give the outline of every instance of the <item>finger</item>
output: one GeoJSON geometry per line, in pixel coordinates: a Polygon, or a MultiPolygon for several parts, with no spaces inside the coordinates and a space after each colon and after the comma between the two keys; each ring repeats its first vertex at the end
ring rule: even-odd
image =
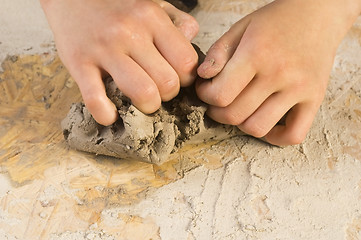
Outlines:
{"type": "Polygon", "coordinates": [[[258,138],[265,136],[292,107],[294,105],[294,101],[292,101],[292,96],[281,92],[282,93],[275,93],[265,100],[265,102],[248,118],[242,123],[237,127],[241,130],[248,134],[258,138]]]}
{"type": "Polygon", "coordinates": [[[178,29],[188,40],[192,40],[198,33],[199,29],[199,25],[195,18],[188,14],[176,8],[176,7],[169,3],[165,1],[160,1],[159,4],[165,11],[168,15],[174,24],[178,29]]]}
{"type": "Polygon", "coordinates": [[[199,76],[203,78],[208,79],[213,77],[220,73],[226,64],[231,58],[236,50],[236,49],[240,42],[243,35],[249,24],[249,19],[247,17],[242,20],[236,23],[218,40],[212,45],[208,52],[204,62],[198,67],[197,71],[199,76]]]}
{"type": "Polygon", "coordinates": [[[159,51],[177,73],[179,77],[181,86],[189,86],[194,80],[196,76],[196,68],[198,64],[198,56],[196,52],[190,43],[183,35],[183,34],[174,27],[172,22],[170,20],[168,23],[162,22],[165,26],[154,30],[158,32],[157,33],[154,38],[155,45],[159,51]]]}
{"type": "Polygon", "coordinates": [[[150,77],[156,84],[162,101],[168,101],[175,97],[178,94],[180,86],[178,75],[175,71],[163,57],[155,47],[153,44],[149,45],[146,44],[133,50],[130,54],[131,58],[143,68],[147,72],[150,77]]]}
{"type": "Polygon", "coordinates": [[[123,54],[114,54],[113,57],[109,57],[106,62],[103,62],[103,67],[113,78],[115,82],[118,87],[126,96],[130,98],[133,104],[141,111],[145,113],[152,113],[159,109],[161,103],[161,99],[156,85],[146,72],[132,59],[130,57],[123,54]]]}
{"type": "MultiPolygon", "coordinates": [[[[256,68],[254,64],[251,60],[252,56],[250,56],[247,47],[243,47],[242,40],[237,46],[236,50],[231,55],[232,49],[230,52],[223,50],[224,51],[216,50],[223,47],[215,47],[216,51],[207,55],[208,59],[204,62],[210,61],[214,62],[213,66],[217,66],[212,70],[219,72],[212,80],[208,81],[200,80],[196,85],[198,95],[200,99],[211,105],[221,107],[225,107],[232,103],[239,94],[249,83],[256,75],[256,68]]],[[[240,27],[236,31],[237,25],[234,25],[232,28],[218,44],[225,46],[231,46],[231,40],[235,43],[239,40],[248,24],[247,18],[237,23],[240,27]],[[239,31],[240,28],[243,31],[239,31]]],[[[211,75],[205,74],[205,75],[212,76],[213,72],[211,75]]],[[[199,72],[203,70],[198,70],[199,72]]]]}
{"type": "Polygon", "coordinates": [[[196,88],[198,97],[205,102],[211,105],[219,107],[225,107],[231,104],[242,91],[252,80],[255,76],[256,70],[246,56],[239,56],[231,59],[220,73],[215,77],[211,80],[205,80],[201,79],[196,82],[196,88]]]}
{"type": "Polygon", "coordinates": [[[76,68],[69,68],[70,73],[74,78],[78,85],[84,101],[86,106],[93,117],[97,122],[105,126],[110,125],[116,121],[118,117],[117,109],[110,99],[107,97],[104,85],[101,76],[101,72],[97,67],[93,66],[83,66],[76,68]]]}
{"type": "Polygon", "coordinates": [[[308,103],[302,103],[293,107],[287,115],[286,118],[286,125],[278,125],[273,128],[265,137],[266,141],[272,144],[281,146],[290,145],[295,145],[301,143],[305,138],[312,124],[314,118],[317,113],[319,106],[314,104],[308,103]]]}
{"type": "Polygon", "coordinates": [[[231,104],[225,107],[216,107],[212,106],[208,109],[207,113],[210,117],[216,121],[224,124],[237,125],[241,124],[259,108],[262,104],[270,95],[276,91],[275,86],[269,81],[263,81],[263,79],[255,78],[250,83],[236,98],[231,104]]]}

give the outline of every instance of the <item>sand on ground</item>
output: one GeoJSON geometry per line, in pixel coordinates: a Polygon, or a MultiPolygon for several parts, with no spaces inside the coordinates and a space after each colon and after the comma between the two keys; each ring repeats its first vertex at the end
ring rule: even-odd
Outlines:
{"type": "MultiPolygon", "coordinates": [[[[56,240],[81,239],[151,239],[174,240],[245,239],[336,240],[341,239],[352,240],[361,239],[361,21],[360,17],[339,47],[331,75],[327,94],[306,140],[300,145],[281,148],[271,146],[249,137],[236,137],[219,143],[192,149],[186,149],[170,162],[160,166],[116,160],[79,152],[68,149],[62,137],[60,121],[65,115],[72,101],[80,100],[79,90],[56,56],[52,35],[37,1],[2,0],[0,10],[0,61],[4,61],[0,75],[0,199],[0,239],[52,239],[56,240]]],[[[212,43],[238,19],[264,5],[268,1],[202,0],[200,6],[191,13],[199,20],[201,30],[195,41],[205,52],[212,43]]]]}

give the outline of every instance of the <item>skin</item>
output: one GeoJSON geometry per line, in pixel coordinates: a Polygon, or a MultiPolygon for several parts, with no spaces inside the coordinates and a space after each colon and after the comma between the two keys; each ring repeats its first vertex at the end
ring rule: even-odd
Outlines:
{"type": "Polygon", "coordinates": [[[244,132],[256,137],[262,137],[271,144],[278,145],[288,145],[301,143],[305,138],[322,101],[324,97],[329,77],[337,47],[361,11],[361,0],[349,0],[344,1],[336,0],[277,0],[272,3],[254,12],[233,25],[209,50],[205,61],[198,69],[198,74],[204,78],[215,78],[197,82],[196,87],[200,99],[211,105],[208,111],[208,115],[215,120],[222,123],[236,125],[244,132]],[[276,124],[286,115],[283,124],[276,124]]]}
{"type": "MultiPolygon", "coordinates": [[[[334,58],[338,45],[361,11],[361,0],[276,0],[235,23],[209,50],[205,61],[197,70],[198,74],[203,78],[213,80],[199,80],[196,84],[197,93],[202,100],[210,105],[208,115],[215,120],[222,123],[236,125],[243,131],[255,137],[262,137],[272,144],[279,145],[297,144],[303,141],[323,100],[334,58]],[[285,116],[283,124],[276,124],[285,116]]],[[[54,34],[59,55],[78,85],[86,104],[96,121],[104,125],[110,125],[118,118],[114,104],[107,98],[101,78],[103,74],[111,74],[120,90],[124,92],[142,112],[151,113],[158,109],[162,101],[167,101],[177,95],[180,86],[186,86],[192,83],[196,73],[197,57],[189,41],[198,33],[198,24],[191,16],[160,0],[40,0],[54,34]]]]}
{"type": "Polygon", "coordinates": [[[152,113],[160,107],[161,101],[168,101],[178,94],[180,86],[188,86],[195,80],[198,57],[190,42],[190,40],[198,33],[198,25],[194,18],[169,4],[162,1],[136,0],[40,0],[41,3],[53,32],[59,55],[65,65],[77,83],[87,107],[97,122],[104,125],[109,125],[115,122],[118,117],[115,106],[106,95],[102,77],[107,74],[111,75],[121,91],[130,98],[135,106],[145,113],[152,113]]]}

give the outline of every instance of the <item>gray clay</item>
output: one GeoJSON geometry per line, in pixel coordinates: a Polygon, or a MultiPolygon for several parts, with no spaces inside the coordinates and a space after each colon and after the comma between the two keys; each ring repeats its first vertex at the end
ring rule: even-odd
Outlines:
{"type": "MultiPolygon", "coordinates": [[[[119,91],[111,77],[104,81],[106,88],[108,97],[114,102],[117,107],[119,115],[119,120],[112,125],[106,127],[99,124],[95,121],[83,103],[77,103],[73,104],[67,116],[62,122],[62,127],[65,139],[70,146],[75,149],[98,154],[111,156],[123,159],[137,160],[157,164],[161,164],[167,161],[170,155],[185,145],[194,145],[199,144],[213,140],[220,140],[242,134],[236,127],[217,123],[205,115],[207,109],[207,105],[198,99],[193,86],[182,89],[177,97],[170,101],[162,104],[161,108],[153,114],[149,115],[144,114],[131,104],[130,100],[119,91]]],[[[204,55],[199,58],[203,59],[204,55]]]]}

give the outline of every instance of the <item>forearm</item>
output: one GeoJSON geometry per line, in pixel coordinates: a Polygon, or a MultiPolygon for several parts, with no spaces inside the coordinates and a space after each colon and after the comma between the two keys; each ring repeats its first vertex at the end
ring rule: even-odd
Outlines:
{"type": "MultiPolygon", "coordinates": [[[[337,47],[344,37],[361,12],[361,0],[277,0],[265,7],[267,8],[271,8],[279,12],[272,17],[278,18],[277,21],[284,23],[280,25],[284,29],[286,25],[290,29],[292,29],[292,33],[302,39],[305,34],[310,38],[316,39],[319,38],[321,33],[325,36],[328,36],[327,42],[321,43],[334,46],[333,50],[336,51],[337,47]],[[283,16],[288,16],[288,23],[284,22],[283,16]]],[[[284,30],[279,28],[281,35],[284,30]]]]}

